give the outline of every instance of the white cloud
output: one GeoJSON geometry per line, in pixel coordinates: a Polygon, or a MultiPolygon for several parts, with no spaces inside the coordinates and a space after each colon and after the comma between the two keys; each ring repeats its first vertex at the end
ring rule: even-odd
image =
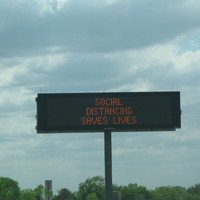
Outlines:
{"type": "Polygon", "coordinates": [[[43,15],[42,16],[46,14],[54,14],[56,12],[57,8],[57,0],[37,0],[38,7],[39,13],[39,15],[43,15]]]}
{"type": "Polygon", "coordinates": [[[33,60],[33,58],[30,58],[28,61],[30,66],[34,66],[36,68],[47,71],[51,71],[57,68],[61,65],[65,63],[66,65],[67,59],[68,59],[66,54],[49,54],[45,56],[35,56],[33,60]]]}
{"type": "Polygon", "coordinates": [[[113,155],[114,156],[119,156],[128,154],[137,152],[139,150],[136,148],[130,148],[132,149],[124,148],[116,148],[115,150],[114,148],[113,155]]]}
{"type": "Polygon", "coordinates": [[[17,64],[13,66],[7,66],[7,68],[5,68],[1,65],[0,64],[0,68],[2,68],[0,74],[0,78],[1,82],[0,83],[0,87],[7,86],[9,86],[11,84],[16,84],[17,80],[18,81],[16,77],[19,75],[26,74],[27,74],[27,70],[26,67],[21,67],[21,66],[17,64]]]}
{"type": "Polygon", "coordinates": [[[6,89],[6,88],[1,91],[0,104],[2,107],[3,105],[6,106],[7,104],[11,105],[20,106],[18,105],[23,105],[28,101],[32,101],[33,95],[33,93],[25,87],[18,87],[20,88],[15,87],[14,89],[6,89]]]}
{"type": "Polygon", "coordinates": [[[1,125],[1,136],[6,136],[11,137],[15,136],[15,137],[19,136],[23,137],[23,136],[32,134],[36,132],[35,130],[35,126],[36,122],[34,114],[32,112],[22,113],[19,112],[15,113],[8,114],[4,113],[1,113],[0,117],[1,125]]]}
{"type": "Polygon", "coordinates": [[[199,62],[200,60],[200,51],[192,52],[194,51],[188,51],[180,55],[175,57],[174,62],[174,64],[178,72],[181,73],[189,75],[190,72],[195,72],[196,70],[196,72],[200,70],[199,62]]]}
{"type": "Polygon", "coordinates": [[[140,91],[142,92],[149,91],[154,87],[156,87],[152,85],[154,84],[152,83],[148,80],[146,80],[141,77],[142,78],[137,78],[135,77],[133,82],[128,84],[126,84],[120,87],[119,85],[117,88],[115,88],[111,89],[115,91],[119,91],[124,92],[122,91],[136,92],[140,91]]]}
{"type": "MultiPolygon", "coordinates": [[[[29,90],[30,90],[31,85],[36,91],[36,88],[39,89],[38,83],[40,79],[44,74],[52,71],[58,68],[62,65],[67,63],[69,55],[68,54],[55,52],[56,53],[50,52],[52,51],[51,49],[49,53],[43,51],[43,55],[37,55],[26,57],[17,57],[0,59],[1,64],[0,65],[0,78],[1,80],[0,87],[17,87],[21,86],[29,90]]],[[[1,100],[2,96],[1,98],[0,96],[0,102],[1,100]]],[[[19,93],[19,91],[16,92],[19,93]]],[[[16,89],[19,90],[21,89],[16,89]]],[[[21,90],[20,93],[22,92],[21,90]]]]}
{"type": "Polygon", "coordinates": [[[37,0],[38,7],[39,13],[40,15],[44,16],[46,14],[55,14],[63,9],[64,9],[65,4],[70,0],[37,0]]]}

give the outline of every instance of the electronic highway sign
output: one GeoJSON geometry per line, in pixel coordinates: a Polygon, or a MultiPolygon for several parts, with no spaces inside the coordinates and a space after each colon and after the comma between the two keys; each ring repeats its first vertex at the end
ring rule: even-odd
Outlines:
{"type": "Polygon", "coordinates": [[[180,92],[114,92],[112,93],[39,93],[36,99],[37,105],[37,124],[36,128],[38,133],[51,133],[74,132],[102,132],[108,128],[118,132],[131,131],[162,131],[174,130],[181,127],[180,92]]]}

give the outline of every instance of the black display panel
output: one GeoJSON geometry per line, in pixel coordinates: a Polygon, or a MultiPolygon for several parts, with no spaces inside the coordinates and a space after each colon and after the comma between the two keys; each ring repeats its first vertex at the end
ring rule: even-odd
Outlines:
{"type": "Polygon", "coordinates": [[[145,131],[174,130],[181,127],[181,121],[180,117],[181,113],[180,104],[180,92],[122,92],[120,93],[62,93],[38,94],[36,99],[37,105],[37,126],[36,128],[38,133],[81,132],[103,132],[106,128],[110,128],[113,131],[145,131]]]}

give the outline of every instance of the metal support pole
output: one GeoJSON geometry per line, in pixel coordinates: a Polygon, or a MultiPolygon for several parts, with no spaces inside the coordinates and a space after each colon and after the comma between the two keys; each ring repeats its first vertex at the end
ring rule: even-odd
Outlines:
{"type": "Polygon", "coordinates": [[[106,196],[106,200],[112,200],[112,148],[111,133],[111,129],[105,129],[104,132],[104,145],[105,161],[105,180],[106,196]]]}

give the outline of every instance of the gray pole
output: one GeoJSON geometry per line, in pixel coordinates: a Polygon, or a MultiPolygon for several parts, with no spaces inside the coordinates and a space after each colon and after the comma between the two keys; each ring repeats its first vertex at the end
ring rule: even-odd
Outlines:
{"type": "Polygon", "coordinates": [[[106,200],[112,200],[112,150],[111,133],[111,129],[105,129],[104,132],[104,146],[105,152],[104,150],[105,156],[105,182],[106,196],[106,200]]]}

